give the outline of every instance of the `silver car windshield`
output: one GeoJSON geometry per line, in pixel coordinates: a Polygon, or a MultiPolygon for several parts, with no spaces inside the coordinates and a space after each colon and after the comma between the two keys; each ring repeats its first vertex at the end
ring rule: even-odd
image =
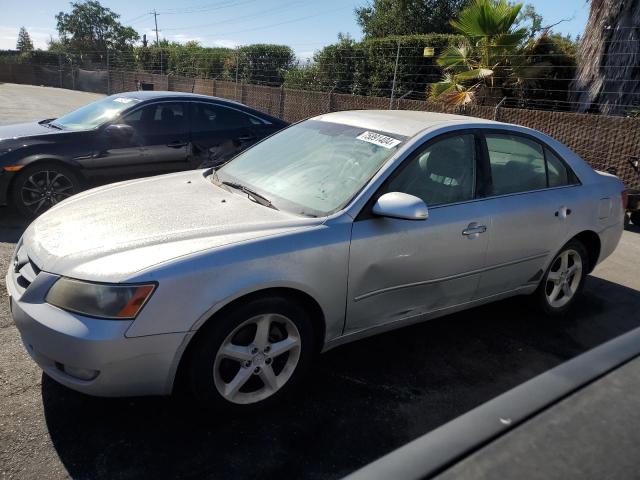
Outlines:
{"type": "Polygon", "coordinates": [[[372,177],[397,150],[406,137],[368,130],[364,128],[314,120],[308,120],[288,128],[240,154],[216,172],[218,180],[242,184],[268,198],[277,208],[304,215],[326,216],[345,206],[367,183],[372,177]]]}
{"type": "Polygon", "coordinates": [[[54,120],[52,124],[65,130],[85,130],[92,129],[114,118],[124,110],[129,108],[141,101],[138,99],[114,95],[89,104],[54,120]]]}

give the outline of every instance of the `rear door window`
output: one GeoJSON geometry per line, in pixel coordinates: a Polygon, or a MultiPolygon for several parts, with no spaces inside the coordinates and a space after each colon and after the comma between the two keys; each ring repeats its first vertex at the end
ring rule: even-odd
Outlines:
{"type": "Polygon", "coordinates": [[[229,130],[241,129],[264,124],[259,119],[238,110],[217,105],[201,103],[193,103],[193,111],[192,132],[196,133],[229,130]]]}
{"type": "Polygon", "coordinates": [[[500,195],[537,190],[547,188],[547,182],[544,151],[540,144],[522,136],[507,134],[496,134],[492,133],[485,135],[488,152],[494,195],[500,195]]]}

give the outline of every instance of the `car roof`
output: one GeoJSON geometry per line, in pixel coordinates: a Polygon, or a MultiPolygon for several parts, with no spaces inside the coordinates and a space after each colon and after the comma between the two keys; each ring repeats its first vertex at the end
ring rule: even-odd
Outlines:
{"type": "Polygon", "coordinates": [[[224,98],[206,95],[183,92],[165,91],[130,91],[111,95],[115,97],[133,98],[142,101],[147,101],[159,99],[203,100],[210,101],[214,101],[240,108],[245,111],[254,113],[264,118],[286,124],[285,120],[282,120],[238,102],[224,98]]]}
{"type": "Polygon", "coordinates": [[[213,99],[242,105],[237,102],[217,97],[193,93],[169,91],[130,91],[128,92],[123,92],[112,95],[117,97],[134,98],[140,100],[148,100],[160,98],[184,98],[205,99],[209,100],[213,99]]]}
{"type": "Polygon", "coordinates": [[[473,117],[441,113],[418,111],[388,110],[351,110],[324,114],[314,117],[313,120],[317,120],[348,125],[400,135],[407,137],[411,137],[428,128],[445,123],[458,122],[471,124],[488,123],[499,125],[507,125],[502,123],[473,117]]]}

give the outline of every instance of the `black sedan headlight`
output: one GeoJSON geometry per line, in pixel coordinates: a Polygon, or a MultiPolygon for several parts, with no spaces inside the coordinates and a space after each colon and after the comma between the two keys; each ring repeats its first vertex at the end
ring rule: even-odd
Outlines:
{"type": "Polygon", "coordinates": [[[46,296],[46,302],[65,310],[83,315],[105,319],[126,320],[134,319],[145,305],[155,289],[156,285],[152,283],[146,284],[105,284],[88,282],[62,277],[53,284],[46,296]]]}

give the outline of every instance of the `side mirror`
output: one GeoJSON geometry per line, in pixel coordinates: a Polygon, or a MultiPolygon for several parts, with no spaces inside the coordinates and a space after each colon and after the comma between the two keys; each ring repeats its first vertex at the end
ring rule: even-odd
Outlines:
{"type": "Polygon", "coordinates": [[[402,219],[411,220],[426,220],[428,217],[428,210],[427,206],[423,200],[415,196],[400,192],[390,192],[381,196],[376,202],[373,207],[373,213],[378,216],[402,219]]]}
{"type": "Polygon", "coordinates": [[[128,141],[132,139],[136,131],[130,125],[124,124],[111,124],[106,127],[105,132],[108,137],[120,141],[128,141]]]}

